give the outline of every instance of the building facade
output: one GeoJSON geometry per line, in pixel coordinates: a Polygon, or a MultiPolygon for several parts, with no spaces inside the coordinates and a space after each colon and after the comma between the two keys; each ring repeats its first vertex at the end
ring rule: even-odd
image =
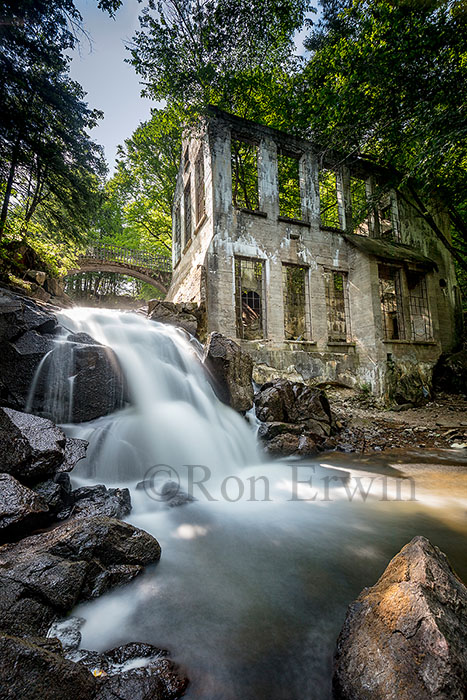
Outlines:
{"type": "MultiPolygon", "coordinates": [[[[416,400],[430,391],[432,369],[442,351],[451,350],[455,341],[459,294],[451,256],[404,194],[390,189],[383,174],[361,161],[348,162],[330,154],[324,158],[310,142],[216,110],[198,133],[185,138],[173,207],[173,276],[167,300],[205,303],[208,332],[217,331],[239,342],[255,360],[255,378],[259,383],[281,375],[313,385],[332,383],[365,388],[390,401],[416,400]]],[[[449,219],[440,205],[434,215],[441,230],[449,240],[449,219]]]]}

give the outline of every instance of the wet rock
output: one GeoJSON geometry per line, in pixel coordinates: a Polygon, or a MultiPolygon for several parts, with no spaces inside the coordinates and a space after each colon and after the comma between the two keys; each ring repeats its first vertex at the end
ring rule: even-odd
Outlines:
{"type": "Polygon", "coordinates": [[[35,330],[31,330],[8,342],[2,343],[0,361],[0,400],[2,404],[20,410],[24,410],[26,406],[30,387],[34,378],[35,372],[44,356],[54,348],[54,337],[50,335],[43,335],[35,330]]]}
{"type": "Polygon", "coordinates": [[[38,406],[41,412],[50,412],[53,419],[57,421],[85,422],[109,414],[122,407],[127,398],[127,394],[122,370],[115,354],[111,349],[97,342],[86,333],[70,334],[66,340],[56,347],[47,360],[47,370],[49,381],[54,385],[55,394],[61,398],[51,406],[40,402],[40,395],[38,406]],[[73,376],[73,382],[68,381],[73,376]]]}
{"type": "Polygon", "coordinates": [[[0,408],[0,471],[10,474],[22,482],[27,484],[37,482],[52,476],[58,471],[68,471],[72,469],[77,461],[85,456],[87,442],[73,438],[66,438],[62,430],[47,419],[6,408],[0,408]]]}
{"type": "Polygon", "coordinates": [[[148,316],[150,320],[175,326],[183,329],[192,335],[196,336],[198,328],[198,323],[197,312],[198,308],[197,304],[187,302],[177,303],[153,299],[148,302],[148,316]]]}
{"type": "Polygon", "coordinates": [[[276,456],[288,456],[295,455],[306,456],[315,455],[319,450],[317,443],[312,434],[304,432],[303,426],[276,422],[262,423],[259,427],[258,432],[258,436],[265,444],[266,453],[276,456]]]}
{"type": "Polygon", "coordinates": [[[282,379],[263,385],[255,398],[255,408],[257,417],[262,421],[269,422],[281,422],[306,425],[308,429],[318,435],[327,436],[331,434],[332,418],[330,406],[325,393],[321,390],[309,387],[304,384],[282,379]]]}
{"type": "Polygon", "coordinates": [[[252,380],[253,361],[249,355],[241,350],[238,344],[219,333],[210,333],[206,344],[203,361],[213,381],[213,386],[219,399],[234,409],[241,412],[249,410],[253,405],[254,394],[252,380]]]}
{"type": "Polygon", "coordinates": [[[35,492],[19,483],[15,478],[8,474],[0,474],[0,544],[25,535],[45,523],[45,517],[49,509],[43,499],[35,492]]]}
{"type": "Polygon", "coordinates": [[[96,700],[170,700],[182,697],[188,685],[188,681],[173,662],[167,658],[168,652],[148,644],[138,643],[129,643],[104,653],[89,652],[82,649],[71,657],[97,675],[97,685],[96,700]]]}
{"type": "Polygon", "coordinates": [[[71,513],[73,502],[71,494],[72,490],[69,476],[64,473],[59,473],[54,478],[35,484],[31,486],[32,490],[39,495],[48,506],[51,519],[56,520],[62,520],[68,517],[71,513]]]}
{"type": "Polygon", "coordinates": [[[45,646],[28,640],[6,635],[0,635],[0,656],[2,660],[0,667],[0,678],[1,698],[7,700],[35,700],[42,698],[49,700],[62,700],[66,698],[78,698],[82,700],[90,700],[94,697],[97,683],[91,672],[81,664],[76,664],[60,655],[52,652],[47,647],[51,640],[45,640],[45,646]]]}
{"type": "Polygon", "coordinates": [[[391,560],[379,581],[371,588],[364,590],[359,597],[349,608],[345,622],[337,642],[333,685],[336,698],[340,700],[464,700],[467,680],[467,589],[452,570],[445,555],[424,537],[416,537],[391,560]]]}
{"type": "Polygon", "coordinates": [[[433,381],[435,386],[438,391],[442,391],[451,392],[457,394],[467,394],[467,349],[463,349],[457,353],[442,355],[434,370],[433,377],[433,381]]]}
{"type": "Polygon", "coordinates": [[[80,630],[85,621],[84,618],[74,616],[70,616],[61,620],[56,621],[52,624],[47,633],[47,638],[58,639],[65,653],[77,651],[81,643],[82,636],[80,630]]]}
{"type": "Polygon", "coordinates": [[[160,492],[161,496],[161,500],[165,501],[169,507],[177,507],[196,500],[193,496],[182,490],[177,482],[173,481],[167,481],[162,486],[160,492]]]}
{"type": "Polygon", "coordinates": [[[23,334],[27,331],[34,330],[43,334],[48,334],[53,333],[57,325],[57,320],[53,315],[45,311],[29,300],[13,294],[0,288],[0,342],[6,340],[10,340],[23,334]]]}
{"type": "Polygon", "coordinates": [[[116,518],[122,518],[129,514],[131,510],[131,502],[130,493],[127,488],[113,488],[107,489],[103,484],[90,487],[83,487],[73,491],[71,495],[73,500],[72,512],[73,518],[91,517],[99,515],[116,518]]]}
{"type": "Polygon", "coordinates": [[[112,587],[130,581],[148,564],[158,561],[160,557],[160,545],[151,535],[126,523],[107,517],[92,517],[66,521],[50,531],[28,537],[15,544],[7,545],[0,549],[0,583],[2,590],[0,601],[0,628],[9,633],[22,634],[44,634],[55,617],[65,613],[81,600],[96,597],[112,587]]]}

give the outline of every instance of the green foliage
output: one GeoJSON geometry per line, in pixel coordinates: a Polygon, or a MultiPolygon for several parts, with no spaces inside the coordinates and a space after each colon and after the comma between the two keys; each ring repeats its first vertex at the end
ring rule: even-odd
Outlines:
{"type": "Polygon", "coordinates": [[[233,205],[251,210],[257,210],[259,206],[258,187],[257,152],[257,147],[256,145],[232,139],[231,146],[232,191],[233,205]]]}
{"type": "Polygon", "coordinates": [[[199,113],[212,104],[244,116],[257,117],[258,100],[266,103],[270,97],[278,97],[278,89],[272,90],[269,96],[264,88],[266,83],[288,82],[288,75],[297,67],[297,60],[294,56],[293,33],[302,26],[305,14],[310,8],[309,0],[200,0],[150,0],[140,19],[142,28],[135,37],[131,61],[146,85],[146,94],[157,100],[166,99],[171,103],[182,104],[190,112],[199,113]]]}
{"type": "MultiPolygon", "coordinates": [[[[99,203],[99,183],[106,171],[101,148],[90,139],[88,132],[102,115],[84,104],[85,94],[79,84],[71,80],[68,74],[68,59],[64,53],[76,44],[81,17],[72,0],[0,0],[0,102],[2,106],[0,113],[0,244],[3,248],[3,259],[7,258],[12,243],[19,240],[33,245],[47,257],[55,247],[83,240],[92,222],[99,203]]],[[[99,7],[113,15],[122,0],[101,0],[99,7]]],[[[58,267],[65,258],[58,252],[58,267]]]]}
{"type": "Polygon", "coordinates": [[[297,219],[301,219],[301,202],[299,172],[299,163],[297,159],[283,154],[278,154],[278,172],[279,194],[279,211],[281,216],[297,219]]]}

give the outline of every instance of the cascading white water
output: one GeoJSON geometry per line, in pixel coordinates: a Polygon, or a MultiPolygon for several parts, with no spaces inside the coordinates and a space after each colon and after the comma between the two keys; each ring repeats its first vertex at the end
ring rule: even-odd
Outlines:
{"type": "MultiPolygon", "coordinates": [[[[216,474],[227,473],[234,468],[259,461],[254,433],[247,421],[216,399],[199,359],[199,348],[194,340],[189,340],[184,332],[169,326],[149,321],[135,314],[77,308],[62,314],[60,320],[62,325],[74,333],[85,332],[101,343],[112,348],[119,360],[128,384],[131,406],[109,417],[103,417],[88,424],[68,425],[67,429],[70,434],[90,441],[87,459],[77,467],[77,473],[86,476],[97,475],[107,483],[137,482],[143,479],[151,467],[158,464],[169,465],[179,472],[187,465],[203,465],[216,474]]],[[[68,415],[71,411],[68,405],[60,408],[59,415],[68,415]]]]}
{"type": "MultiPolygon", "coordinates": [[[[162,561],[130,584],[80,606],[75,613],[87,619],[82,631],[84,648],[102,650],[130,641],[145,641],[170,650],[174,659],[184,666],[191,681],[186,697],[204,700],[330,700],[332,652],[349,603],[367,586],[373,584],[394,554],[416,534],[425,535],[446,552],[460,575],[467,576],[465,519],[467,474],[460,466],[453,494],[450,471],[435,477],[418,463],[416,500],[394,498],[399,472],[392,465],[383,467],[347,456],[330,455],[307,463],[259,463],[253,430],[245,420],[217,400],[197,358],[198,347],[180,332],[131,314],[76,308],[61,315],[61,323],[75,333],[81,330],[114,349],[127,377],[132,404],[111,415],[86,423],[65,425],[67,433],[90,440],[87,459],[79,463],[71,475],[74,480],[130,487],[133,506],[129,521],[153,534],[162,545],[162,561]],[[212,498],[196,487],[195,502],[171,509],[148,489],[135,489],[136,484],[157,464],[165,464],[183,477],[183,465],[203,465],[213,477],[204,484],[212,498]],[[364,479],[365,498],[351,495],[357,481],[347,482],[353,477],[364,479]],[[233,490],[218,488],[223,478],[233,490]],[[235,498],[241,485],[243,498],[235,498]],[[389,477],[381,486],[377,479],[389,477]]],[[[71,415],[68,391],[53,405],[60,415],[71,415]]]]}

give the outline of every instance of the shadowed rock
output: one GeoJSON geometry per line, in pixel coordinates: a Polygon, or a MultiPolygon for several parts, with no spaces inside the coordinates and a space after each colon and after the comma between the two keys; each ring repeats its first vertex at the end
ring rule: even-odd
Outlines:
{"type": "Polygon", "coordinates": [[[129,489],[112,488],[108,489],[103,485],[97,485],[89,487],[83,487],[73,491],[71,495],[73,501],[72,512],[73,518],[91,517],[96,515],[117,518],[122,518],[129,514],[131,510],[131,501],[129,489]]]}
{"type": "Polygon", "coordinates": [[[0,474],[0,544],[10,540],[15,539],[29,533],[34,529],[45,523],[45,517],[49,510],[47,505],[37,493],[18,482],[15,478],[8,474],[0,474]]]}
{"type": "Polygon", "coordinates": [[[391,560],[382,576],[372,588],[365,589],[356,601],[350,605],[344,625],[337,642],[333,684],[335,697],[340,700],[451,700],[464,700],[467,686],[467,589],[452,570],[445,555],[424,537],[416,537],[391,560]]]}
{"type": "Polygon", "coordinates": [[[128,524],[108,517],[90,517],[65,522],[50,531],[29,537],[16,544],[6,545],[0,549],[0,583],[2,590],[0,601],[0,629],[13,634],[44,634],[55,616],[65,613],[81,600],[96,597],[112,587],[130,581],[148,564],[160,560],[160,545],[151,535],[128,524]]]}
{"type": "Polygon", "coordinates": [[[253,399],[254,393],[252,383],[252,376],[253,362],[250,356],[241,350],[238,344],[219,333],[211,333],[207,341],[203,358],[203,362],[208,370],[209,375],[212,379],[213,387],[219,399],[224,403],[230,406],[235,410],[242,412],[249,410],[253,405],[253,399]]]}
{"type": "Polygon", "coordinates": [[[40,481],[52,476],[57,472],[71,470],[79,459],[84,458],[87,445],[86,441],[66,437],[62,430],[47,419],[6,408],[0,408],[0,471],[10,474],[19,480],[27,484],[40,481]]]}

